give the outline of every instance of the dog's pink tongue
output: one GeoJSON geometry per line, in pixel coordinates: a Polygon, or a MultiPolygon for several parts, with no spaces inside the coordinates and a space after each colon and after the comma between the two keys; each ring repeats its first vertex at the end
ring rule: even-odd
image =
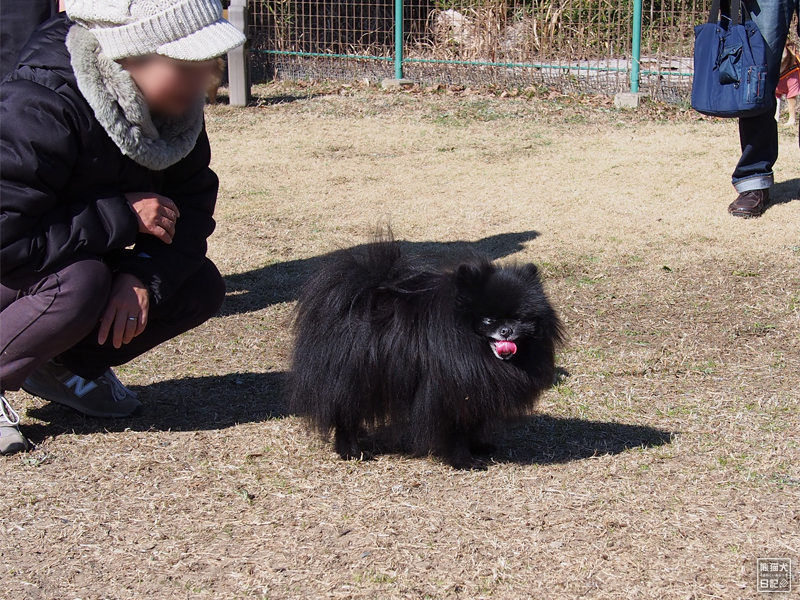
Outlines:
{"type": "Polygon", "coordinates": [[[515,354],[517,350],[516,344],[512,341],[498,341],[495,343],[495,347],[498,353],[502,356],[507,356],[515,354]]]}

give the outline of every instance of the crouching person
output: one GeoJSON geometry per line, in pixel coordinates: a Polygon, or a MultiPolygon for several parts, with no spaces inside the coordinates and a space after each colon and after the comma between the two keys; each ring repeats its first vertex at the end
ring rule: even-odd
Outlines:
{"type": "MultiPolygon", "coordinates": [[[[124,417],[140,412],[141,404],[110,370],[205,322],[219,310],[226,290],[221,275],[206,255],[207,239],[215,227],[213,216],[219,180],[209,167],[210,149],[203,122],[204,95],[218,56],[244,42],[243,34],[223,19],[219,0],[132,0],[123,3],[100,0],[67,0],[66,12],[44,23],[25,46],[17,66],[0,87],[0,391],[20,389],[94,417],[124,417]]],[[[29,444],[18,428],[19,416],[3,395],[0,401],[0,453],[7,454],[26,449],[29,444]]]]}

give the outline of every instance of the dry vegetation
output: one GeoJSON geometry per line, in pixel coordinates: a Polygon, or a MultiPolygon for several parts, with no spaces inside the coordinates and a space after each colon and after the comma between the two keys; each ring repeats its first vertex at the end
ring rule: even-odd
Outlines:
{"type": "Polygon", "coordinates": [[[469,92],[391,93],[337,86],[275,87],[263,88],[260,105],[243,111],[215,106],[206,116],[222,185],[211,255],[227,278],[230,294],[221,316],[118,371],[141,395],[147,415],[123,421],[87,420],[19,392],[10,397],[26,414],[22,425],[38,446],[31,454],[4,458],[0,506],[0,596],[11,599],[188,598],[528,598],[657,599],[755,598],[755,558],[769,556],[800,558],[800,220],[797,130],[783,133],[774,205],[760,221],[733,220],[724,210],[732,197],[728,176],[738,156],[735,125],[653,105],[641,113],[617,113],[604,98],[569,99],[532,91],[512,98],[469,92]],[[373,224],[388,219],[401,239],[436,253],[478,249],[502,261],[534,261],[543,266],[548,290],[566,323],[570,341],[559,357],[560,377],[533,416],[503,429],[500,452],[480,470],[456,472],[438,462],[385,454],[370,462],[343,462],[288,414],[280,397],[291,339],[288,325],[297,284],[319,256],[338,247],[362,243],[373,224]]]}

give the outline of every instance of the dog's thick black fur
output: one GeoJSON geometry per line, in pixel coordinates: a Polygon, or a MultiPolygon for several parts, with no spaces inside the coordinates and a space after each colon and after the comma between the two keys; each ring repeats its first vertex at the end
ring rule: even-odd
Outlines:
{"type": "Polygon", "coordinates": [[[487,427],[503,418],[523,414],[533,406],[539,394],[553,384],[555,349],[563,337],[560,322],[544,292],[535,264],[501,267],[481,256],[472,256],[451,267],[438,267],[422,256],[404,255],[390,236],[379,237],[372,243],[357,249],[335,252],[300,290],[295,323],[296,337],[290,381],[290,406],[294,413],[303,416],[325,437],[333,430],[335,449],[343,459],[362,456],[357,437],[364,429],[388,431],[395,441],[406,444],[416,454],[434,453],[456,467],[471,466],[474,454],[490,454],[495,448],[483,440],[487,427]]]}

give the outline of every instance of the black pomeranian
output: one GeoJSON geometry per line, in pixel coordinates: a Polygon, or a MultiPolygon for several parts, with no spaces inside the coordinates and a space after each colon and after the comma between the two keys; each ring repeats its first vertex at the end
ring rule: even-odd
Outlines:
{"type": "Polygon", "coordinates": [[[290,380],[290,405],[293,412],[303,417],[325,437],[334,429],[334,448],[343,459],[364,456],[358,444],[359,432],[380,430],[417,455],[431,453],[443,457],[451,466],[463,468],[473,464],[473,454],[491,454],[495,447],[483,440],[489,426],[503,418],[520,415],[532,408],[539,394],[553,384],[555,349],[562,339],[561,323],[544,292],[534,264],[506,267],[495,266],[487,257],[472,256],[451,267],[438,267],[425,257],[405,254],[390,235],[378,235],[374,242],[358,248],[335,252],[301,289],[295,317],[295,343],[290,380]]]}

